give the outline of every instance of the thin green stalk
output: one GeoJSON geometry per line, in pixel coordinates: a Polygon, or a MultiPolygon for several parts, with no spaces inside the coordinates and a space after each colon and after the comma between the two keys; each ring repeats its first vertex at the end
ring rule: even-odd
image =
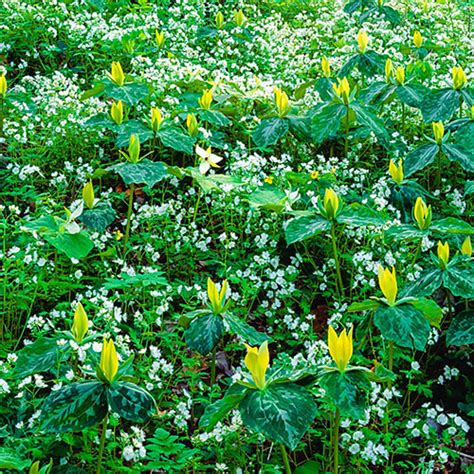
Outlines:
{"type": "Polygon", "coordinates": [[[421,249],[422,241],[420,238],[414,257],[411,265],[411,269],[412,271],[417,260],[421,249]]]}
{"type": "Polygon", "coordinates": [[[331,228],[331,237],[336,267],[336,288],[339,287],[339,293],[342,299],[344,296],[344,291],[341,272],[340,267],[336,238],[335,231],[335,227],[334,223],[332,223],[331,228]]]}
{"type": "Polygon", "coordinates": [[[333,437],[332,441],[333,445],[333,452],[334,466],[333,470],[334,474],[338,474],[339,470],[339,437],[340,417],[340,413],[337,407],[334,418],[333,429],[333,437]]]}
{"type": "Polygon", "coordinates": [[[441,151],[438,151],[437,158],[437,169],[436,180],[435,184],[436,188],[439,188],[441,184],[441,157],[441,151]]]}
{"type": "Polygon", "coordinates": [[[288,456],[284,444],[281,443],[280,446],[281,453],[285,469],[286,474],[290,474],[292,473],[290,465],[288,456]]]}
{"type": "Polygon", "coordinates": [[[348,154],[348,143],[349,125],[349,120],[350,122],[349,113],[349,106],[347,106],[347,109],[345,119],[345,155],[347,158],[348,154]]]}
{"type": "Polygon", "coordinates": [[[463,107],[462,109],[463,104],[463,100],[462,95],[460,95],[459,100],[460,104],[459,102],[459,118],[462,118],[462,113],[463,107]]]}
{"type": "Polygon", "coordinates": [[[129,193],[128,209],[127,214],[127,218],[126,229],[124,239],[124,250],[126,250],[128,239],[129,239],[131,223],[131,216],[133,209],[133,204],[135,188],[135,184],[132,183],[130,186],[129,193]]]}
{"type": "Polygon", "coordinates": [[[211,370],[211,375],[210,386],[213,387],[215,383],[216,373],[216,362],[217,344],[212,351],[211,370]]]}
{"type": "Polygon", "coordinates": [[[196,201],[194,213],[193,218],[193,224],[196,220],[197,214],[201,197],[201,189],[199,186],[197,201],[196,201]]]}
{"type": "Polygon", "coordinates": [[[101,473],[101,467],[103,456],[106,438],[106,433],[108,421],[108,414],[107,414],[104,419],[103,423],[102,424],[102,432],[101,434],[99,450],[97,464],[97,469],[96,473],[99,474],[101,473]]]}
{"type": "Polygon", "coordinates": [[[405,126],[406,114],[405,105],[402,101],[402,106],[401,104],[402,110],[402,131],[404,134],[405,130],[405,126]]]}

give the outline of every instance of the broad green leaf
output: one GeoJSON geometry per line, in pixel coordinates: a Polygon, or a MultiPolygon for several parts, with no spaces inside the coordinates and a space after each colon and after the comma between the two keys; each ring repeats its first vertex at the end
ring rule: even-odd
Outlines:
{"type": "Polygon", "coordinates": [[[164,286],[168,284],[163,272],[157,271],[148,273],[131,275],[123,271],[118,278],[106,278],[102,287],[109,290],[126,289],[130,289],[139,287],[158,286],[164,286]]]}
{"type": "Polygon", "coordinates": [[[364,300],[366,301],[352,303],[347,309],[348,312],[358,312],[372,310],[376,310],[380,305],[379,301],[373,300],[364,300]]]}
{"type": "Polygon", "coordinates": [[[191,349],[196,351],[203,355],[210,353],[222,338],[224,331],[224,326],[222,318],[211,313],[210,314],[196,318],[191,322],[189,327],[185,332],[185,337],[186,343],[191,349]]]}
{"type": "Polygon", "coordinates": [[[149,392],[135,384],[128,382],[119,381],[110,386],[107,390],[107,398],[112,412],[116,413],[121,417],[127,420],[135,422],[144,422],[150,419],[153,414],[157,412],[155,401],[149,392]]]}
{"type": "MultiPolygon", "coordinates": [[[[0,469],[17,470],[17,471],[26,472],[26,470],[33,462],[29,459],[24,459],[19,455],[15,449],[0,447],[0,469]]],[[[5,472],[4,470],[0,472],[5,472]]]]}
{"type": "Polygon", "coordinates": [[[267,119],[263,119],[253,132],[252,138],[257,147],[262,148],[267,148],[277,143],[282,137],[286,135],[289,129],[289,124],[288,120],[277,118],[271,118],[267,119]]]}
{"type": "Polygon", "coordinates": [[[424,238],[422,237],[426,235],[426,232],[420,230],[412,225],[394,225],[385,231],[385,235],[388,241],[397,240],[411,240],[424,238]]]}
{"type": "Polygon", "coordinates": [[[286,194],[278,188],[263,187],[263,188],[255,190],[255,191],[248,195],[248,199],[249,203],[252,207],[265,209],[270,211],[281,212],[285,208],[286,194]]]}
{"type": "Polygon", "coordinates": [[[459,163],[463,169],[470,172],[474,172],[474,156],[472,151],[465,150],[465,149],[458,145],[448,144],[443,144],[442,149],[450,161],[455,161],[459,163]]]}
{"type": "Polygon", "coordinates": [[[465,310],[454,317],[446,333],[446,344],[458,346],[470,344],[474,344],[474,310],[465,310]]]}
{"type": "Polygon", "coordinates": [[[467,181],[465,185],[465,187],[464,192],[466,196],[468,196],[474,193],[474,181],[467,181]]]}
{"type": "Polygon", "coordinates": [[[313,474],[317,473],[322,472],[322,467],[320,463],[316,461],[307,461],[297,467],[293,472],[293,474],[313,474]]]}
{"type": "Polygon", "coordinates": [[[116,212],[110,205],[106,204],[100,204],[91,209],[87,209],[79,216],[79,220],[88,227],[96,231],[102,232],[115,220],[116,216],[116,212]]]}
{"type": "Polygon", "coordinates": [[[341,104],[329,104],[312,117],[312,136],[315,143],[320,144],[329,138],[335,136],[339,130],[342,118],[346,116],[346,107],[341,104]]]}
{"type": "Polygon", "coordinates": [[[447,121],[452,116],[459,106],[459,92],[450,88],[440,90],[431,92],[427,92],[421,104],[421,111],[425,122],[429,123],[441,121],[447,121]]]}
{"type": "Polygon", "coordinates": [[[424,270],[418,278],[412,282],[408,283],[403,289],[400,296],[418,297],[423,297],[430,296],[442,285],[443,279],[442,271],[438,268],[429,268],[431,269],[424,270]]]}
{"type": "Polygon", "coordinates": [[[130,83],[120,87],[116,85],[109,81],[105,86],[104,92],[107,96],[111,97],[117,101],[120,100],[124,102],[129,105],[134,105],[141,101],[146,97],[147,97],[150,91],[147,85],[143,84],[130,83]]]}
{"type": "Polygon", "coordinates": [[[94,128],[100,129],[104,128],[113,130],[117,128],[117,126],[107,114],[103,113],[99,113],[85,121],[84,126],[94,128]]]}
{"type": "Polygon", "coordinates": [[[460,261],[448,266],[443,273],[443,282],[445,287],[450,290],[453,295],[459,297],[469,299],[474,298],[474,260],[460,261]]]}
{"type": "Polygon", "coordinates": [[[289,126],[290,126],[290,130],[294,136],[304,141],[311,141],[311,117],[306,117],[288,116],[289,126]]]}
{"type": "Polygon", "coordinates": [[[356,371],[348,371],[341,373],[337,370],[323,375],[320,380],[321,387],[325,390],[327,396],[339,409],[342,415],[354,419],[358,419],[363,415],[366,404],[367,397],[365,391],[370,385],[365,374],[359,373],[356,371]]]}
{"type": "Polygon", "coordinates": [[[17,353],[18,357],[12,374],[16,379],[21,379],[33,374],[50,371],[57,371],[61,362],[68,358],[70,348],[69,344],[62,346],[57,344],[57,338],[40,338],[31,344],[27,345],[17,353]]]}
{"type": "Polygon", "coordinates": [[[381,217],[380,212],[357,203],[352,204],[344,207],[341,213],[337,215],[336,220],[340,223],[355,226],[366,226],[370,225],[379,226],[383,225],[386,221],[381,217]]]}
{"type": "Polygon", "coordinates": [[[108,168],[109,171],[114,171],[118,173],[126,184],[139,184],[144,183],[150,187],[152,187],[163,179],[168,176],[167,165],[161,162],[153,162],[147,159],[144,159],[137,163],[131,163],[127,162],[114,165],[108,168]]]}
{"type": "Polygon", "coordinates": [[[252,431],[262,434],[273,442],[282,443],[292,450],[296,448],[299,442],[311,425],[317,411],[313,397],[302,387],[293,383],[272,384],[264,390],[249,390],[246,395],[240,403],[239,408],[243,424],[252,431]]]}
{"type": "Polygon", "coordinates": [[[420,170],[423,169],[434,161],[439,151],[439,147],[437,144],[433,144],[429,143],[431,144],[426,144],[419,147],[414,150],[407,155],[403,163],[404,172],[406,177],[408,177],[420,170]]]}
{"type": "Polygon", "coordinates": [[[430,229],[438,232],[450,234],[474,234],[474,228],[468,223],[456,218],[452,217],[448,217],[446,218],[437,220],[432,222],[430,229]]]}
{"type": "Polygon", "coordinates": [[[245,396],[249,389],[241,384],[233,384],[228,390],[223,398],[207,406],[202,416],[199,421],[199,427],[209,431],[213,429],[215,425],[225,417],[232,410],[237,407],[237,406],[245,396]]]}
{"type": "Polygon", "coordinates": [[[143,123],[137,120],[133,119],[122,123],[119,127],[116,140],[116,148],[127,148],[129,145],[131,135],[137,135],[141,144],[145,143],[153,138],[154,135],[152,130],[147,126],[143,123]]]}
{"type": "Polygon", "coordinates": [[[426,90],[423,86],[410,85],[400,86],[396,88],[396,93],[401,102],[411,107],[418,108],[424,97],[426,90]]]}
{"type": "Polygon", "coordinates": [[[108,409],[105,385],[100,382],[94,381],[71,384],[51,393],[42,406],[42,420],[41,429],[47,432],[59,433],[66,432],[82,431],[84,429],[97,424],[106,416],[108,409]]]}
{"type": "Polygon", "coordinates": [[[51,233],[46,233],[42,235],[44,239],[50,243],[60,251],[66,254],[69,258],[73,258],[79,260],[87,256],[94,246],[94,245],[87,232],[83,231],[76,234],[63,233],[59,232],[55,234],[51,233]]]}
{"type": "Polygon", "coordinates": [[[421,297],[409,302],[412,305],[423,314],[425,318],[429,321],[431,325],[439,328],[443,313],[442,312],[442,308],[433,300],[421,297]]]}
{"type": "Polygon", "coordinates": [[[259,345],[266,341],[272,340],[266,335],[257,331],[257,330],[241,319],[237,316],[229,312],[226,312],[223,317],[225,322],[229,327],[230,332],[238,336],[246,343],[252,346],[259,345]]]}
{"type": "Polygon", "coordinates": [[[409,304],[402,304],[400,305],[391,307],[387,306],[381,306],[376,310],[374,318],[374,324],[380,331],[383,337],[401,347],[406,347],[424,351],[430,332],[430,325],[428,321],[419,310],[409,304]]]}
{"type": "Polygon", "coordinates": [[[288,245],[298,242],[318,234],[321,232],[327,231],[331,229],[331,222],[319,215],[315,215],[298,217],[290,220],[286,226],[285,233],[286,241],[288,245]]]}
{"type": "Polygon", "coordinates": [[[373,131],[376,136],[386,145],[390,142],[390,137],[386,129],[382,120],[378,118],[375,112],[369,109],[369,107],[356,103],[351,104],[351,108],[355,111],[356,115],[357,122],[362,125],[366,126],[373,131]]]}
{"type": "Polygon", "coordinates": [[[164,146],[171,148],[177,151],[182,152],[189,154],[193,154],[194,141],[189,135],[174,127],[165,127],[157,132],[157,136],[161,141],[164,146]]]}
{"type": "Polygon", "coordinates": [[[199,113],[199,116],[204,120],[216,126],[221,127],[227,126],[231,124],[231,120],[226,117],[225,115],[218,111],[214,110],[204,110],[199,113]]]}

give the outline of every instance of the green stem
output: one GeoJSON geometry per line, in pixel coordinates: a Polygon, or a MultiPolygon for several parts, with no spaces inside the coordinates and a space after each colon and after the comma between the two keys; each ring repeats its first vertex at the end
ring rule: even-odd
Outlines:
{"type": "Polygon", "coordinates": [[[128,209],[127,214],[127,220],[125,233],[124,240],[124,249],[127,249],[126,248],[130,233],[131,221],[131,216],[133,209],[133,204],[135,188],[135,184],[132,183],[130,186],[129,193],[128,209]]]}
{"type": "Polygon", "coordinates": [[[437,166],[436,183],[435,185],[437,189],[440,187],[441,183],[441,151],[438,151],[437,158],[437,166]]]}
{"type": "Polygon", "coordinates": [[[285,468],[286,474],[291,474],[292,472],[290,466],[289,459],[284,444],[280,444],[280,448],[283,461],[285,468]]]}
{"type": "Polygon", "coordinates": [[[211,367],[211,375],[210,386],[213,387],[215,383],[216,373],[216,361],[217,345],[216,345],[213,350],[212,354],[211,367]]]}
{"type": "Polygon", "coordinates": [[[422,241],[420,238],[414,257],[411,265],[411,269],[412,271],[417,260],[421,249],[422,241]]]}
{"type": "Polygon", "coordinates": [[[345,155],[347,158],[348,152],[348,142],[349,124],[349,106],[347,106],[347,109],[345,119],[345,155]]]}
{"type": "Polygon", "coordinates": [[[201,188],[199,187],[197,200],[196,203],[193,218],[193,224],[196,220],[197,214],[201,197],[201,188]]]}
{"type": "MultiPolygon", "coordinates": [[[[394,343],[393,341],[389,341],[389,352],[388,369],[391,371],[393,371],[393,349],[394,343]]],[[[391,385],[391,382],[389,382],[389,385],[391,385]]]]}
{"type": "Polygon", "coordinates": [[[97,469],[96,474],[100,474],[101,470],[101,466],[103,457],[104,450],[106,438],[106,433],[108,421],[108,413],[104,419],[102,426],[102,431],[100,441],[99,451],[98,456],[97,465],[97,469]]]}
{"type": "Polygon", "coordinates": [[[340,413],[337,407],[334,418],[333,431],[333,437],[332,441],[333,445],[333,450],[334,468],[333,470],[334,474],[338,474],[339,470],[339,437],[340,417],[340,413]]]}
{"type": "Polygon", "coordinates": [[[459,118],[462,118],[462,112],[463,100],[462,95],[460,95],[459,100],[460,104],[459,102],[459,118]]]}
{"type": "Polygon", "coordinates": [[[342,299],[344,296],[344,289],[343,285],[341,272],[339,260],[338,253],[336,238],[335,231],[335,226],[334,221],[331,226],[331,237],[336,267],[336,288],[339,287],[339,293],[342,299]]]}

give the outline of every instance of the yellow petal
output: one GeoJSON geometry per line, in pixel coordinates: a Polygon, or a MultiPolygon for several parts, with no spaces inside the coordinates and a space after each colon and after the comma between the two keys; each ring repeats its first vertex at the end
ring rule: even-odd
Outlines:
{"type": "Polygon", "coordinates": [[[104,337],[103,345],[100,362],[100,367],[106,378],[110,382],[112,382],[118,370],[118,359],[116,351],[115,346],[111,338],[108,342],[104,337]]]}

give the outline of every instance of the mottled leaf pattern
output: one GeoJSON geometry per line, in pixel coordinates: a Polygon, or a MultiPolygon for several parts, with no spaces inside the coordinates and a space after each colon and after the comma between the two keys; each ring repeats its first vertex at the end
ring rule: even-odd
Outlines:
{"type": "Polygon", "coordinates": [[[107,397],[112,412],[116,413],[126,420],[137,422],[143,422],[148,420],[156,411],[156,404],[151,394],[144,389],[133,383],[120,381],[113,384],[107,391],[107,397]]]}
{"type": "Polygon", "coordinates": [[[196,318],[191,323],[189,327],[185,332],[185,339],[188,346],[192,349],[203,355],[205,355],[212,351],[222,337],[224,330],[224,325],[221,317],[210,313],[210,314],[196,318]]]}

